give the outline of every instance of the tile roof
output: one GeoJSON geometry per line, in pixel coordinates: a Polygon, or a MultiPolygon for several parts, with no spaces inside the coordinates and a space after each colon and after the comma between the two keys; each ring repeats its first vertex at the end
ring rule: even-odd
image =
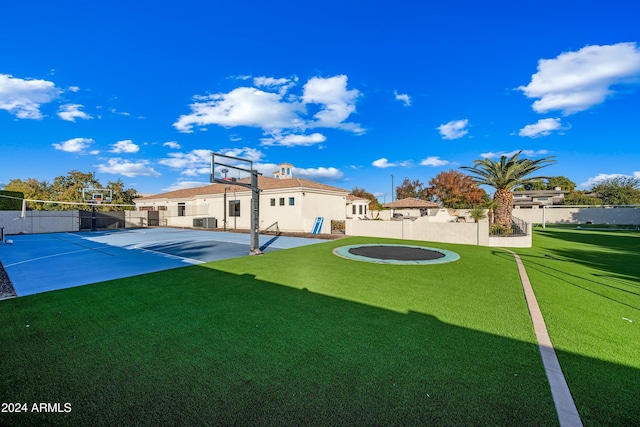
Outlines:
{"type": "MultiPolygon", "coordinates": [[[[142,201],[158,199],[188,199],[200,196],[218,194],[224,193],[225,186],[231,187],[226,191],[245,192],[251,191],[248,188],[230,183],[228,185],[218,183],[192,188],[182,189],[159,194],[136,198],[135,201],[142,201]]],[[[261,190],[270,190],[300,188],[301,189],[313,189],[339,192],[347,194],[350,191],[301,178],[279,179],[268,177],[258,176],[258,185],[261,190]]],[[[251,178],[244,178],[237,181],[239,183],[248,184],[251,178]]]]}
{"type": "Polygon", "coordinates": [[[391,208],[395,209],[406,208],[432,208],[441,207],[436,203],[422,200],[415,198],[404,198],[396,201],[384,204],[383,205],[384,208],[391,208]]]}
{"type": "Polygon", "coordinates": [[[365,201],[370,202],[370,200],[366,198],[362,197],[359,197],[352,194],[348,194],[350,195],[347,195],[347,201],[365,201]]]}

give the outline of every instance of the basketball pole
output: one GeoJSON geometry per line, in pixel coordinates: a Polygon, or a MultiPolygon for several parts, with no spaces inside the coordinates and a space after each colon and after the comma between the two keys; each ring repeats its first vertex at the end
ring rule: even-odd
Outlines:
{"type": "Polygon", "coordinates": [[[211,162],[210,181],[212,182],[245,187],[251,190],[250,223],[250,255],[258,255],[262,254],[259,242],[259,195],[260,191],[258,185],[258,180],[259,172],[253,168],[253,161],[233,156],[212,152],[211,155],[211,162]],[[216,165],[245,172],[250,174],[250,184],[227,180],[227,178],[223,179],[215,177],[215,167],[216,165]],[[249,169],[217,161],[215,157],[220,157],[237,161],[249,163],[249,169]]]}

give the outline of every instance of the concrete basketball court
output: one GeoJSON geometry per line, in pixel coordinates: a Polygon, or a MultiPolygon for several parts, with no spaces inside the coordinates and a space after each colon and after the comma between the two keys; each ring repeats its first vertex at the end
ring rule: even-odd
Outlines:
{"type": "MultiPolygon", "coordinates": [[[[249,256],[250,234],[181,229],[153,228],[110,231],[19,235],[7,236],[6,240],[13,243],[0,244],[0,259],[18,296],[24,296],[175,268],[207,262],[244,256],[249,256]]],[[[260,235],[260,245],[263,252],[267,252],[319,243],[324,240],[281,236],[260,235]]]]}

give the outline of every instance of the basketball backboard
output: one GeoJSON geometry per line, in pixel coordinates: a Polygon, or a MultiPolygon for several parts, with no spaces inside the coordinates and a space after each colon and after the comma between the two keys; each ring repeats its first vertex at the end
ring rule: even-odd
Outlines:
{"type": "Polygon", "coordinates": [[[84,202],[96,204],[100,204],[104,202],[109,204],[112,200],[112,189],[96,188],[83,188],[82,193],[82,198],[84,202]]]}

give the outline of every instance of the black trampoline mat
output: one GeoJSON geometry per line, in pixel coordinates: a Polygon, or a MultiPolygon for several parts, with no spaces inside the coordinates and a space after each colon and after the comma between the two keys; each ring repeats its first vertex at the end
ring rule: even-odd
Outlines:
{"type": "Polygon", "coordinates": [[[351,248],[347,251],[353,255],[377,259],[386,260],[419,261],[440,259],[445,257],[445,254],[433,250],[414,247],[394,246],[379,246],[363,246],[351,248]]]}

